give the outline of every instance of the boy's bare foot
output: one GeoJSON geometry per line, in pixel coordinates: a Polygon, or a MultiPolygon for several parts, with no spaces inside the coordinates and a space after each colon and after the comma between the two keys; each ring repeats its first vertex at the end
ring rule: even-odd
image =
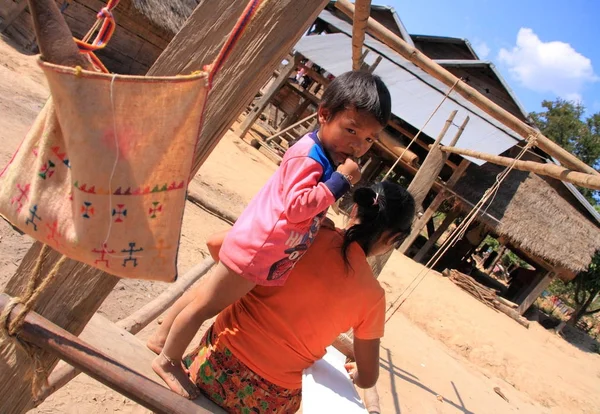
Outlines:
{"type": "Polygon", "coordinates": [[[196,385],[190,380],[180,361],[172,361],[162,353],[156,357],[152,363],[152,368],[165,382],[170,389],[180,395],[191,400],[195,399],[199,396],[200,392],[196,385]]]}
{"type": "Polygon", "coordinates": [[[166,341],[166,338],[162,338],[158,337],[155,332],[148,340],[146,344],[147,348],[149,349],[153,352],[158,355],[161,353],[163,348],[166,341]]]}

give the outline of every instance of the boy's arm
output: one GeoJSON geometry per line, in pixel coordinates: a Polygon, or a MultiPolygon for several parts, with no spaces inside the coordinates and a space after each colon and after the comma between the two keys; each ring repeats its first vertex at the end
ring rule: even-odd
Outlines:
{"type": "Polygon", "coordinates": [[[207,247],[210,254],[212,258],[215,262],[219,262],[219,253],[222,246],[224,240],[226,236],[229,231],[229,229],[214,234],[208,238],[207,243],[207,247]]]}
{"type": "Polygon", "coordinates": [[[284,212],[288,221],[292,223],[299,223],[315,217],[330,206],[350,189],[350,182],[341,174],[335,171],[326,182],[320,182],[323,171],[321,164],[309,157],[295,157],[285,161],[283,168],[283,191],[285,207],[284,212]]]}

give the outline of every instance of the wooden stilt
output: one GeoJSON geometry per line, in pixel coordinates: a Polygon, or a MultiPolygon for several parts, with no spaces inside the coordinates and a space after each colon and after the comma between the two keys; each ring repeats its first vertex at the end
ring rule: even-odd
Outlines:
{"type": "Polygon", "coordinates": [[[431,236],[425,244],[413,258],[417,262],[421,262],[425,256],[435,244],[443,234],[460,214],[460,209],[453,209],[448,213],[443,221],[440,225],[431,236]]]}
{"type": "MultiPolygon", "coordinates": [[[[463,160],[457,169],[453,173],[447,183],[446,188],[439,192],[420,218],[414,223],[410,234],[398,249],[400,252],[405,253],[419,235],[426,223],[430,220],[446,198],[449,196],[448,189],[452,189],[464,173],[470,163],[468,160],[463,160]]],[[[414,260],[418,261],[421,260],[415,257],[414,260]]]]}
{"type": "Polygon", "coordinates": [[[549,285],[552,281],[555,274],[551,270],[547,273],[540,274],[524,293],[521,297],[515,301],[519,304],[516,310],[518,314],[523,315],[535,301],[549,285]]]}
{"type": "Polygon", "coordinates": [[[363,46],[368,19],[370,15],[371,0],[356,0],[355,5],[355,12],[353,18],[352,41],[352,59],[353,63],[352,68],[355,71],[361,70],[363,61],[363,46]]]}
{"type": "Polygon", "coordinates": [[[289,56],[288,59],[288,64],[284,66],[277,77],[266,92],[250,110],[243,122],[240,125],[236,132],[240,138],[244,138],[244,137],[269,103],[285,83],[286,83],[298,64],[298,56],[293,57],[289,56]]]}
{"type": "MultiPolygon", "coordinates": [[[[86,344],[78,338],[34,312],[29,312],[19,333],[19,339],[52,353],[57,354],[60,358],[125,396],[152,410],[157,413],[173,414],[180,413],[211,413],[207,410],[202,408],[142,375],[117,362],[86,344]]],[[[12,298],[4,294],[0,294],[0,313],[4,310],[12,298]]],[[[17,304],[10,315],[16,316],[23,307],[17,304]]],[[[4,395],[3,399],[9,396],[4,395]]]]}
{"type": "MultiPolygon", "coordinates": [[[[370,17],[367,22],[367,32],[375,37],[424,71],[449,87],[455,85],[455,90],[470,102],[526,139],[532,137],[536,138],[536,146],[540,148],[555,158],[565,166],[574,170],[596,175],[600,175],[598,171],[589,166],[529,125],[525,123],[504,109],[458,78],[414,47],[410,45],[374,19],[370,17]]],[[[337,0],[335,6],[352,19],[355,12],[355,6],[347,0],[337,0]]]]}
{"type": "MultiPolygon", "coordinates": [[[[307,0],[299,3],[291,0],[266,1],[258,12],[249,29],[241,38],[217,76],[206,106],[204,123],[193,167],[195,173],[244,108],[327,3],[327,0],[307,0]]],[[[166,49],[150,71],[152,75],[173,75],[198,70],[215,58],[223,41],[231,30],[245,6],[245,2],[217,2],[201,1],[181,31],[166,49]]],[[[78,335],[117,283],[117,278],[69,259],[62,267],[56,278],[42,294],[34,310],[68,331],[78,335]]],[[[0,340],[0,362],[3,366],[0,376],[0,412],[24,413],[33,406],[31,387],[32,366],[29,360],[16,355],[9,340],[0,340]]],[[[27,282],[32,267],[41,248],[41,243],[35,243],[23,260],[17,272],[10,280],[5,291],[12,296],[19,296],[27,282]]],[[[48,373],[56,364],[58,359],[55,355],[42,352],[39,358],[48,373]]],[[[43,273],[47,273],[49,269],[61,256],[52,251],[44,261],[43,273]]]]}

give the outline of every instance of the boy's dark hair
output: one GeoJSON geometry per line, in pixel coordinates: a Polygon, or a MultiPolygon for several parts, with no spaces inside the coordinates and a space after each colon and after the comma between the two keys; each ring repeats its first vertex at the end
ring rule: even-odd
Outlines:
{"type": "Polygon", "coordinates": [[[388,181],[384,181],[365,188],[358,188],[353,195],[353,199],[357,207],[356,216],[359,222],[346,231],[342,247],[343,260],[348,264],[348,249],[353,242],[357,242],[368,256],[373,246],[385,232],[389,232],[395,243],[400,243],[410,232],[415,212],[415,201],[411,194],[401,186],[388,181]]]}
{"type": "Polygon", "coordinates": [[[379,76],[363,71],[351,71],[343,74],[337,77],[329,84],[322,97],[321,106],[329,110],[331,114],[332,119],[341,111],[347,108],[352,107],[359,111],[364,111],[372,115],[383,126],[387,125],[391,115],[391,97],[388,89],[379,76]]]}

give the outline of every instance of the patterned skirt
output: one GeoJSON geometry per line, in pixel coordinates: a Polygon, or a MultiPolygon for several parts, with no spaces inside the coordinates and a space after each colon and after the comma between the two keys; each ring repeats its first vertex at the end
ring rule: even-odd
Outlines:
{"type": "Polygon", "coordinates": [[[254,413],[289,414],[297,412],[301,404],[301,389],[287,389],[276,385],[266,380],[252,371],[234,356],[228,348],[219,344],[218,337],[211,327],[204,336],[198,349],[191,353],[184,359],[184,363],[188,370],[191,379],[207,397],[230,413],[238,413],[247,414],[254,413]]]}

